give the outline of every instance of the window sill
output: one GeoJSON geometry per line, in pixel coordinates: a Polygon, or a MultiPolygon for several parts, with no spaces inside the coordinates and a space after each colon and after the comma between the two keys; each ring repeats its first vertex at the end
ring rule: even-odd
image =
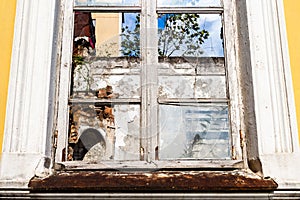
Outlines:
{"type": "Polygon", "coordinates": [[[182,170],[186,171],[187,170],[197,169],[197,171],[207,169],[211,170],[218,169],[218,171],[223,170],[225,171],[244,168],[243,161],[241,160],[211,160],[173,160],[157,161],[157,160],[149,162],[143,161],[105,161],[95,162],[77,161],[73,161],[59,162],[55,164],[55,170],[60,171],[78,171],[83,170],[87,171],[92,170],[117,171],[115,170],[124,171],[148,171],[169,170],[174,171],[174,169],[179,171],[182,170]]]}
{"type": "Polygon", "coordinates": [[[213,171],[175,171],[171,170],[165,171],[100,171],[89,170],[85,171],[57,171],[53,174],[45,178],[41,178],[35,177],[30,180],[29,186],[33,192],[36,191],[47,191],[64,192],[68,191],[85,192],[89,191],[92,192],[214,192],[247,191],[274,191],[278,186],[276,182],[270,178],[262,178],[252,173],[245,170],[213,171]]]}

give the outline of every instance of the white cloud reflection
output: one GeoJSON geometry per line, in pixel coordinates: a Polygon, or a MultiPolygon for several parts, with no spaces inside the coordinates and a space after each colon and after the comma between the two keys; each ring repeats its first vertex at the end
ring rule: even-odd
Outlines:
{"type": "Polygon", "coordinates": [[[220,15],[216,14],[202,14],[204,15],[200,15],[199,24],[200,22],[200,27],[208,31],[210,35],[208,39],[202,44],[202,48],[203,52],[202,56],[213,57],[223,57],[224,55],[223,45],[222,43],[221,36],[222,20],[220,15]]]}

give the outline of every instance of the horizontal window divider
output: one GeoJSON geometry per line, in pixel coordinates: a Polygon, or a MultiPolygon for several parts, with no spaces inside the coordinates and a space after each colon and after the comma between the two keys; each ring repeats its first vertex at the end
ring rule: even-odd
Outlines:
{"type": "Polygon", "coordinates": [[[73,171],[78,170],[94,170],[117,171],[147,171],[152,172],[150,171],[169,170],[182,170],[180,171],[189,170],[229,170],[240,169],[244,168],[242,160],[227,160],[177,160],[153,161],[149,162],[143,161],[105,161],[91,162],[93,163],[82,161],[75,161],[59,162],[55,164],[55,170],[64,170],[66,171],[71,170],[73,171]]]}
{"type": "Polygon", "coordinates": [[[129,73],[131,72],[127,73],[118,73],[110,72],[108,73],[105,72],[101,73],[95,73],[92,75],[97,77],[104,76],[138,76],[142,74],[140,73],[129,73]]]}
{"type": "Polygon", "coordinates": [[[109,99],[91,99],[75,98],[71,98],[73,99],[69,99],[69,104],[95,104],[93,103],[102,104],[140,104],[141,102],[142,101],[138,98],[127,98],[109,99]]]}
{"type": "Polygon", "coordinates": [[[92,5],[94,6],[76,6],[72,9],[75,11],[91,11],[108,12],[114,12],[112,11],[119,12],[137,12],[141,11],[141,7],[139,6],[96,6],[92,5]]]}
{"type": "Polygon", "coordinates": [[[158,98],[158,103],[161,104],[173,104],[190,103],[228,103],[229,101],[229,99],[223,98],[213,99],[215,98],[158,98]]]}
{"type": "Polygon", "coordinates": [[[179,73],[173,72],[172,74],[170,73],[158,73],[159,76],[225,76],[225,73],[179,73]]]}
{"type": "Polygon", "coordinates": [[[166,13],[190,13],[207,14],[220,14],[224,12],[224,11],[223,7],[188,7],[158,7],[157,9],[157,13],[161,14],[166,13]]]}

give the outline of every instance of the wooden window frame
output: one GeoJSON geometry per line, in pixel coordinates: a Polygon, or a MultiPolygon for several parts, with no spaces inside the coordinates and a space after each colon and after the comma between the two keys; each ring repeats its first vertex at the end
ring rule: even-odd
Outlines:
{"type": "Polygon", "coordinates": [[[127,168],[134,169],[145,168],[150,169],[173,168],[247,168],[247,155],[242,120],[242,108],[240,87],[239,66],[238,35],[236,19],[236,9],[235,0],[224,0],[224,7],[183,8],[157,7],[153,1],[141,0],[141,6],[131,7],[127,6],[123,7],[114,6],[110,7],[105,6],[89,7],[74,7],[72,1],[66,1],[64,7],[64,15],[62,41],[61,63],[59,79],[58,110],[57,127],[58,133],[56,154],[54,159],[58,166],[62,166],[79,169],[99,169],[112,168],[123,169],[127,168]],[[71,52],[72,54],[73,12],[76,11],[88,11],[108,12],[132,11],[137,12],[141,12],[141,63],[142,67],[141,78],[142,91],[141,98],[141,109],[147,112],[141,112],[141,126],[146,128],[141,128],[141,134],[143,138],[150,138],[152,139],[142,140],[141,144],[145,149],[146,155],[144,161],[103,161],[97,164],[88,164],[82,161],[59,162],[62,160],[62,149],[67,146],[68,120],[69,107],[68,109],[72,59],[71,52]],[[153,133],[158,133],[157,127],[158,119],[157,110],[158,106],[157,93],[157,67],[152,67],[158,65],[157,40],[157,13],[169,13],[167,12],[178,13],[219,14],[223,14],[224,40],[225,45],[224,52],[225,61],[227,68],[227,77],[228,91],[230,98],[229,109],[230,111],[229,118],[231,130],[231,139],[232,145],[231,152],[232,160],[200,160],[186,161],[182,160],[166,161],[160,161],[155,159],[156,154],[155,147],[158,146],[158,136],[153,137],[153,133]]]}

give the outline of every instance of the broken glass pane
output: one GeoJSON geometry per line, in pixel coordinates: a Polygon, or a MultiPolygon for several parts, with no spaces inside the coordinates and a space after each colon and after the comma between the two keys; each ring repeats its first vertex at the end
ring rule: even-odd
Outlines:
{"type": "Polygon", "coordinates": [[[228,106],[225,104],[199,104],[189,105],[185,104],[177,105],[159,105],[159,119],[160,153],[159,155],[160,159],[226,159],[230,157],[230,143],[228,115],[228,106]]]}
{"type": "Polygon", "coordinates": [[[158,6],[178,6],[195,7],[217,7],[221,6],[221,0],[158,0],[157,2],[158,6]]]}
{"type": "Polygon", "coordinates": [[[161,58],[178,57],[224,57],[223,44],[222,17],[218,14],[158,14],[158,53],[161,58]]]}
{"type": "Polygon", "coordinates": [[[139,160],[140,142],[140,109],[139,105],[128,105],[130,104],[117,105],[101,103],[89,104],[75,103],[70,108],[70,122],[69,129],[68,146],[66,160],[70,161],[75,160],[81,160],[89,162],[95,162],[103,160],[139,160]]]}
{"type": "Polygon", "coordinates": [[[140,4],[140,0],[75,0],[75,6],[139,6],[140,4]]]}

